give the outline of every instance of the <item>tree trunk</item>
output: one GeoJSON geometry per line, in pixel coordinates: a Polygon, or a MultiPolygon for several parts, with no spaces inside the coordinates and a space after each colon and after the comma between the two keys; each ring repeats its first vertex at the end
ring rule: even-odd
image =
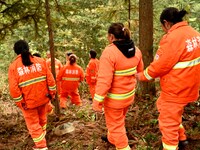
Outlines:
{"type": "Polygon", "coordinates": [[[128,3],[129,3],[128,8],[128,26],[131,31],[130,20],[131,22],[131,0],[129,0],[128,3]]]}
{"type": "MultiPolygon", "coordinates": [[[[51,70],[53,74],[55,81],[56,79],[55,64],[55,63],[54,59],[55,61],[54,48],[54,43],[53,38],[52,25],[50,15],[50,13],[49,0],[45,0],[46,14],[47,26],[48,24],[49,40],[50,49],[51,59],[51,70]]],[[[55,100],[53,102],[55,106],[55,112],[58,116],[60,114],[60,110],[59,105],[58,96],[56,92],[55,100]]]]}
{"type": "MultiPolygon", "coordinates": [[[[153,0],[139,0],[139,47],[142,52],[145,69],[153,60],[153,0]]],[[[141,84],[140,82],[141,88],[141,93],[144,97],[146,94],[155,95],[155,83],[153,82],[142,82],[141,84]]]]}

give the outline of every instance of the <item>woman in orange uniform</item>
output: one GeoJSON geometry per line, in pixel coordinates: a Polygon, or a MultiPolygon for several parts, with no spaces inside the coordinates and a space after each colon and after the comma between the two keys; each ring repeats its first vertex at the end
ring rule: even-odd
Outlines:
{"type": "Polygon", "coordinates": [[[14,51],[18,56],[10,66],[9,69],[9,85],[10,93],[18,107],[20,108],[24,116],[28,130],[35,144],[33,149],[38,150],[48,150],[45,137],[46,132],[47,118],[46,116],[47,114],[46,108],[49,101],[48,95],[55,96],[56,90],[56,86],[55,81],[52,74],[48,68],[45,61],[41,58],[32,56],[29,51],[29,47],[27,42],[23,40],[18,40],[14,45],[14,51]]]}
{"type": "Polygon", "coordinates": [[[66,108],[66,101],[69,95],[71,99],[71,103],[77,105],[77,106],[81,106],[82,105],[82,101],[81,101],[78,89],[79,85],[80,82],[84,80],[84,72],[82,68],[78,65],[76,64],[76,60],[77,58],[75,54],[71,54],[69,57],[69,63],[64,66],[60,71],[57,77],[57,81],[60,81],[61,83],[61,90],[60,103],[60,107],[62,108],[66,108]]]}
{"type": "Polygon", "coordinates": [[[107,129],[108,129],[107,138],[109,142],[115,145],[117,150],[130,150],[130,146],[128,144],[128,139],[126,134],[125,123],[125,117],[129,107],[133,102],[135,93],[136,81],[135,74],[143,70],[143,66],[142,55],[139,49],[136,47],[131,39],[129,29],[125,27],[122,23],[112,23],[108,30],[108,40],[110,44],[106,47],[102,54],[100,58],[100,62],[96,88],[93,103],[93,110],[102,112],[102,107],[104,107],[105,116],[107,129]]]}
{"type": "Polygon", "coordinates": [[[92,99],[94,98],[95,90],[95,89],[97,78],[99,66],[99,61],[96,57],[96,51],[92,50],[90,50],[90,60],[87,66],[86,71],[86,81],[89,86],[90,93],[92,97],[92,99]]]}
{"type": "Polygon", "coordinates": [[[182,124],[182,115],[185,107],[188,103],[193,102],[199,97],[200,75],[200,34],[191,27],[189,26],[187,22],[182,19],[187,12],[184,10],[179,11],[177,8],[170,7],[163,10],[160,17],[160,21],[163,29],[166,33],[162,38],[160,42],[159,48],[156,54],[153,62],[147,67],[145,71],[140,73],[137,75],[139,80],[148,81],[158,77],[160,77],[161,90],[160,96],[157,101],[157,106],[159,113],[159,127],[161,131],[162,135],[162,142],[164,150],[176,150],[181,147],[184,147],[188,142],[186,139],[185,130],[182,124]]]}

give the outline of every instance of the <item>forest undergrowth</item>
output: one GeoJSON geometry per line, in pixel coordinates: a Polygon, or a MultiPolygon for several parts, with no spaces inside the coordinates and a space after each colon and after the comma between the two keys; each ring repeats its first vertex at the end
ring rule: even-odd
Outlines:
{"type": "MultiPolygon", "coordinates": [[[[106,134],[107,130],[106,129],[104,115],[95,113],[91,107],[91,102],[88,97],[89,97],[87,92],[82,93],[83,107],[77,107],[71,104],[66,110],[62,110],[59,116],[54,115],[48,116],[48,122],[46,139],[48,144],[49,150],[115,150],[114,146],[101,140],[101,136],[106,134]],[[54,131],[56,127],[65,123],[72,123],[75,128],[73,132],[65,134],[61,136],[57,136],[54,131]]],[[[138,97],[136,94],[135,102],[130,107],[126,117],[126,127],[127,133],[132,150],[162,150],[161,141],[161,134],[159,130],[157,118],[158,118],[158,112],[156,108],[156,97],[138,97]]],[[[19,110],[11,99],[7,91],[7,86],[1,86],[0,97],[0,150],[31,150],[34,144],[31,138],[28,133],[21,111],[19,110]]],[[[183,124],[185,127],[187,132],[186,133],[188,137],[189,143],[187,150],[200,150],[200,100],[197,101],[186,106],[185,111],[183,115],[183,124]]]]}

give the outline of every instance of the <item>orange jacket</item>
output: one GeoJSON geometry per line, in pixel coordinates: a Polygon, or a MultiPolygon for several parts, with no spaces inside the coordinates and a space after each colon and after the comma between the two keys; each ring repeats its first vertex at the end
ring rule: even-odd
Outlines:
{"type": "Polygon", "coordinates": [[[97,75],[98,75],[99,64],[99,60],[97,59],[95,59],[91,58],[87,66],[86,71],[86,80],[87,84],[96,84],[97,75]]]}
{"type": "Polygon", "coordinates": [[[150,80],[157,77],[160,77],[160,82],[162,91],[161,92],[161,97],[166,97],[170,100],[180,102],[188,102],[196,100],[198,98],[198,94],[200,83],[200,34],[191,27],[189,26],[187,22],[183,21],[174,25],[173,25],[166,35],[164,35],[160,42],[160,46],[156,54],[153,62],[147,67],[145,71],[138,74],[139,80],[150,80]]]}
{"type": "Polygon", "coordinates": [[[100,106],[103,102],[106,106],[114,108],[122,108],[126,107],[132,103],[133,101],[135,91],[136,81],[135,74],[143,70],[143,66],[142,55],[139,49],[137,47],[136,49],[135,56],[130,58],[125,57],[122,53],[114,44],[109,44],[105,49],[102,54],[100,58],[100,62],[98,75],[96,89],[93,104],[93,108],[94,110],[98,110],[98,105],[100,106]]]}
{"type": "Polygon", "coordinates": [[[73,91],[77,89],[79,85],[80,82],[84,80],[84,72],[82,68],[78,65],[76,64],[72,65],[68,64],[69,65],[65,65],[60,71],[57,77],[57,81],[61,81],[61,85],[62,93],[66,91],[73,91]]]}
{"type": "Polygon", "coordinates": [[[18,106],[19,106],[23,103],[28,108],[34,108],[42,105],[48,102],[49,100],[50,99],[47,97],[47,93],[53,96],[56,92],[56,88],[55,81],[52,74],[48,68],[45,61],[41,58],[37,57],[31,57],[31,61],[34,63],[30,66],[26,67],[22,64],[21,55],[18,55],[16,59],[14,61],[9,67],[9,71],[8,75],[9,81],[9,87],[10,93],[13,98],[18,106]]]}
{"type": "MultiPolygon", "coordinates": [[[[56,76],[57,76],[60,70],[63,66],[61,62],[57,59],[55,57],[55,66],[56,76]]],[[[47,65],[51,71],[51,59],[47,59],[46,63],[47,61],[47,65]]]]}

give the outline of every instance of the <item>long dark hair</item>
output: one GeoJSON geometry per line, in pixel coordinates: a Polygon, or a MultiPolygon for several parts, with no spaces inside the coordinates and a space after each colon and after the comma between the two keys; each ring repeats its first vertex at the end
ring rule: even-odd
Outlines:
{"type": "Polygon", "coordinates": [[[128,28],[124,27],[125,26],[121,23],[112,23],[108,30],[109,35],[110,34],[113,34],[114,35],[116,39],[129,40],[130,40],[130,30],[128,28]]]}
{"type": "Polygon", "coordinates": [[[14,45],[14,50],[17,55],[21,54],[22,62],[24,66],[29,66],[33,64],[30,59],[30,56],[33,57],[29,51],[29,47],[28,43],[24,40],[21,40],[17,41],[14,45]]]}
{"type": "Polygon", "coordinates": [[[167,7],[169,8],[164,9],[160,16],[160,21],[163,25],[164,24],[164,20],[165,20],[174,24],[178,23],[179,22],[183,21],[183,17],[187,14],[187,11],[183,9],[179,11],[177,8],[171,7],[167,7]]]}

